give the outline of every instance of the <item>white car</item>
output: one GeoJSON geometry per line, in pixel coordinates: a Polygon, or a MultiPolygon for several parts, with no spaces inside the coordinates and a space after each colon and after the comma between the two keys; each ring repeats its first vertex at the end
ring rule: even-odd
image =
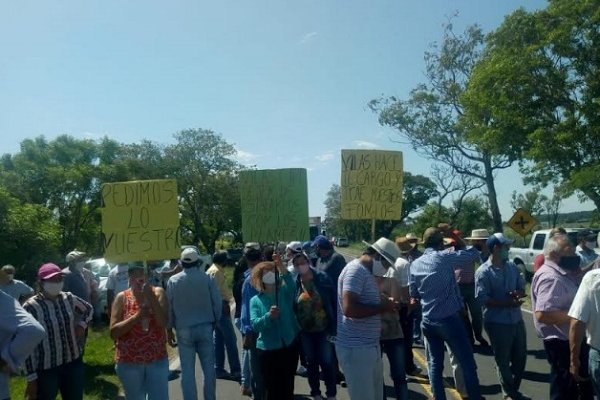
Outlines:
{"type": "Polygon", "coordinates": [[[107,315],[107,292],[106,285],[109,273],[112,266],[103,258],[96,259],[91,259],[86,262],[84,268],[89,269],[95,276],[98,281],[98,297],[97,304],[93,304],[94,308],[94,319],[100,319],[103,315],[107,315]]]}

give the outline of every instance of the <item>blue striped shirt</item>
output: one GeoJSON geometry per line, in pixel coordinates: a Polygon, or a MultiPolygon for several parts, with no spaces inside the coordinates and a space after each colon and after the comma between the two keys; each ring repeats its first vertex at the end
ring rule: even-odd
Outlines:
{"type": "Polygon", "coordinates": [[[455,278],[454,269],[471,262],[480,261],[480,255],[476,248],[472,247],[466,250],[453,251],[449,250],[438,251],[428,247],[422,256],[411,263],[409,283],[411,297],[420,299],[422,308],[423,318],[431,320],[443,319],[454,314],[463,308],[463,302],[455,278]]]}
{"type": "Polygon", "coordinates": [[[498,267],[492,264],[491,259],[480,266],[475,275],[476,285],[476,298],[483,307],[483,317],[485,322],[504,324],[514,324],[522,320],[522,315],[520,307],[487,307],[486,303],[489,299],[502,300],[510,300],[511,296],[507,293],[517,290],[524,290],[525,282],[516,265],[510,261],[505,262],[504,266],[498,267]]]}
{"type": "Polygon", "coordinates": [[[359,295],[359,303],[366,305],[371,305],[375,306],[380,304],[380,291],[373,276],[369,270],[361,264],[357,258],[347,264],[340,274],[337,285],[338,289],[337,335],[335,344],[344,347],[360,347],[378,344],[381,333],[381,319],[380,314],[365,318],[349,318],[344,316],[342,306],[343,291],[351,292],[359,295]]]}

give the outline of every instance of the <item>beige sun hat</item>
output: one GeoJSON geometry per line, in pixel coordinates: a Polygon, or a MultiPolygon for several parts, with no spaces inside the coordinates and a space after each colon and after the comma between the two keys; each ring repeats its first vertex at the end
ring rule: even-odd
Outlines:
{"type": "Polygon", "coordinates": [[[487,240],[490,236],[490,234],[487,229],[475,229],[471,231],[471,236],[464,239],[471,240],[487,240]]]}
{"type": "Polygon", "coordinates": [[[393,265],[401,255],[400,250],[396,244],[392,241],[386,238],[382,237],[372,244],[365,241],[363,241],[366,245],[372,248],[389,262],[393,265]]]}

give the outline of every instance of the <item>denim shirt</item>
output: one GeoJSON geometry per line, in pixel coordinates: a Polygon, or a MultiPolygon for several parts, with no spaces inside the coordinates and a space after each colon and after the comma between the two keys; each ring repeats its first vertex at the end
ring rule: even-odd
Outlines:
{"type": "Polygon", "coordinates": [[[276,305],[275,294],[262,292],[256,295],[251,299],[250,306],[250,316],[253,331],[259,333],[256,343],[257,348],[263,350],[275,350],[290,346],[296,339],[299,329],[294,310],[294,304],[295,286],[291,275],[288,273],[281,276],[285,284],[280,286],[278,297],[278,306],[280,310],[279,318],[272,320],[269,316],[269,311],[272,305],[276,305]]]}
{"type": "Polygon", "coordinates": [[[476,298],[483,307],[483,314],[484,322],[503,324],[514,324],[522,320],[522,315],[520,307],[487,307],[486,303],[489,299],[500,300],[508,300],[512,297],[507,293],[517,290],[524,290],[525,286],[525,282],[516,265],[510,261],[505,262],[503,267],[494,266],[489,259],[477,269],[475,276],[476,288],[476,298]]]}
{"type": "MultiPolygon", "coordinates": [[[[335,337],[337,324],[336,305],[336,296],[334,287],[328,275],[311,267],[313,274],[313,282],[317,291],[321,297],[322,301],[323,309],[325,311],[327,318],[327,333],[335,337]]],[[[296,288],[294,300],[298,299],[303,290],[302,287],[300,277],[296,278],[296,288]]]]}
{"type": "MultiPolygon", "coordinates": [[[[12,371],[17,372],[25,360],[34,350],[40,341],[46,336],[46,332],[39,322],[30,314],[22,308],[14,298],[0,290],[0,357],[12,371]]],[[[0,370],[0,399],[4,399],[9,398],[9,375],[0,370]]]]}
{"type": "Polygon", "coordinates": [[[250,282],[251,276],[250,278],[251,271],[249,268],[244,274],[245,279],[243,283],[242,290],[242,302],[240,319],[241,327],[241,331],[243,335],[254,332],[253,331],[250,314],[250,302],[253,297],[259,293],[252,285],[250,282]]]}

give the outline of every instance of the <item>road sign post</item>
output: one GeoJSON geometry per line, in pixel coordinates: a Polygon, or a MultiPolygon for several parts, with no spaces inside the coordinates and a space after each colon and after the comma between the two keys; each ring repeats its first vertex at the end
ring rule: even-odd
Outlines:
{"type": "Polygon", "coordinates": [[[512,228],[516,232],[522,236],[526,236],[538,223],[536,219],[529,214],[525,209],[519,208],[511,218],[508,222],[508,226],[512,228]]]}

